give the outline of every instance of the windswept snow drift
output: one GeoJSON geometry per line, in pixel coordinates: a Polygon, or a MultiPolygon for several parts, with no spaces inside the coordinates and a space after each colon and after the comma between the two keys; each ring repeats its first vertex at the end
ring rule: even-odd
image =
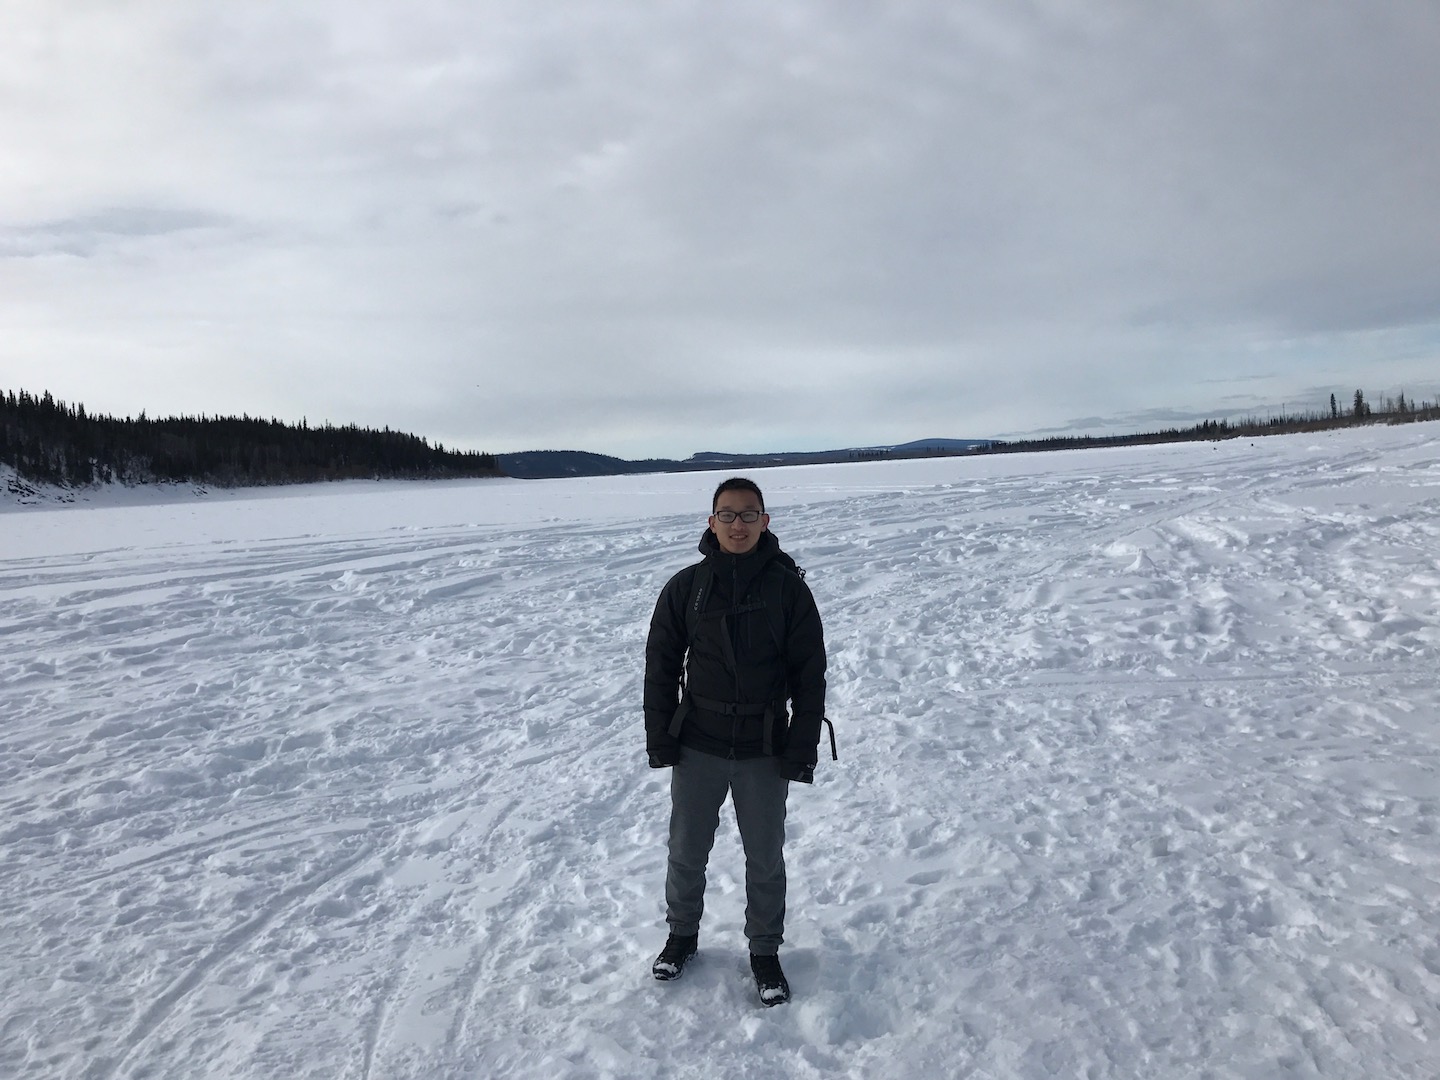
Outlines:
{"type": "Polygon", "coordinates": [[[677,984],[654,983],[648,965],[661,943],[667,775],[644,767],[639,707],[643,638],[660,585],[693,557],[714,475],[644,476],[530,483],[356,484],[135,505],[10,510],[0,518],[0,1075],[73,1078],[877,1077],[1432,1077],[1440,1071],[1440,428],[1422,425],[1224,443],[768,471],[761,475],[781,541],[809,571],[830,639],[831,706],[842,754],[790,798],[789,1006],[766,1011],[754,999],[741,932],[744,870],[732,822],[717,840],[701,954],[677,984]]]}

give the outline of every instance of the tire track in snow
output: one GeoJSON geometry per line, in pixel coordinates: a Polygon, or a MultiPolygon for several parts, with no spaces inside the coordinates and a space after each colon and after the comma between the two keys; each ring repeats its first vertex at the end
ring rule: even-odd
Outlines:
{"type": "Polygon", "coordinates": [[[103,1063],[98,1072],[94,1069],[86,1071],[88,1076],[133,1074],[138,1066],[130,1064],[143,1053],[145,1046],[182,1000],[201,986],[211,971],[278,920],[282,915],[330,883],[342,878],[372,856],[373,847],[366,847],[353,856],[314,874],[277,895],[266,909],[222,935],[206,952],[164,990],[140,1016],[121,1041],[125,1049],[113,1066],[103,1063]]]}
{"type": "MultiPolygon", "coordinates": [[[[238,840],[263,840],[292,835],[294,815],[285,817],[236,827],[191,841],[167,846],[162,849],[129,861],[117,861],[106,869],[76,878],[57,891],[60,896],[86,889],[134,872],[215,852],[238,840]]],[[[312,828],[307,837],[327,835],[344,837],[367,831],[365,827],[337,824],[312,828]]]]}
{"type": "Polygon", "coordinates": [[[383,865],[390,881],[409,875],[411,864],[428,861],[430,851],[451,855],[458,834],[471,846],[439,870],[425,870],[420,876],[436,875],[416,888],[408,904],[405,931],[390,934],[398,942],[385,965],[388,974],[376,991],[358,1036],[361,1047],[361,1077],[385,1075],[388,1067],[382,1064],[394,1028],[418,994],[434,995],[434,986],[425,987],[424,980],[446,975],[429,968],[430,949],[463,948],[469,957],[450,978],[449,990],[443,994],[452,1012],[441,1044],[448,1049],[456,1046],[458,1030],[467,1018],[461,1003],[478,962],[475,944],[447,946],[443,942],[468,929],[443,911],[437,916],[429,910],[438,905],[448,910],[457,896],[472,897],[476,867],[482,879],[497,869],[489,843],[520,803],[519,798],[498,799],[488,792],[494,774],[488,774],[462,796],[437,806],[425,806],[388,847],[383,865]],[[471,869],[458,875],[463,881],[451,880],[456,861],[471,869]]]}

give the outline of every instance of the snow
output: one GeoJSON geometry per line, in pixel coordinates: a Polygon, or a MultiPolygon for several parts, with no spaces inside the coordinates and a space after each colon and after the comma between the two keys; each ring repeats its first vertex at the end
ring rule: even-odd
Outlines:
{"type": "Polygon", "coordinates": [[[714,474],[533,482],[359,483],[259,492],[89,493],[59,508],[5,506],[0,532],[0,1076],[65,1078],[880,1077],[1434,1077],[1440,1070],[1440,429],[1432,424],[1220,443],[798,468],[760,473],[778,537],[806,569],[826,621],[840,758],[791,791],[787,1006],[765,1010],[756,999],[742,934],[743,866],[732,820],[717,839],[700,954],[676,983],[654,982],[648,967],[662,945],[667,774],[645,768],[639,706],[643,637],[659,586],[693,557],[714,474]]]}

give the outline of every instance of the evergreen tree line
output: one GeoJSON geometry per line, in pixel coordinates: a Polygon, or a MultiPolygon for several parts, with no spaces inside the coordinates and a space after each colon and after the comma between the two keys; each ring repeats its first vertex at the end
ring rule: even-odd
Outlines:
{"type": "Polygon", "coordinates": [[[1208,420],[1188,428],[1173,428],[1137,434],[1109,436],[1063,436],[1035,440],[997,441],[976,449],[973,453],[1001,453],[1190,441],[1216,441],[1229,438],[1316,431],[1378,422],[1399,423],[1440,419],[1440,406],[1433,402],[1413,402],[1402,393],[1396,398],[1387,398],[1377,408],[1359,388],[1345,407],[1332,393],[1327,412],[1283,413],[1263,419],[1251,417],[1238,421],[1208,420]]]}
{"type": "Polygon", "coordinates": [[[438,478],[499,476],[494,456],[486,453],[447,450],[414,435],[347,425],[311,427],[249,417],[173,417],[151,420],[142,412],[136,419],[88,415],[82,405],[70,406],[45,391],[39,398],[24,391],[0,393],[0,462],[30,482],[74,486],[102,483],[189,482],[220,486],[257,486],[345,479],[438,478]]]}

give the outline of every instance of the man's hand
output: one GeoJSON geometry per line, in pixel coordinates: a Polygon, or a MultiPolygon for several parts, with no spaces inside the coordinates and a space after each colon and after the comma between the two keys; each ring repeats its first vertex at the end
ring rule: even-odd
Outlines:
{"type": "Polygon", "coordinates": [[[647,750],[649,766],[653,768],[662,768],[674,766],[678,762],[679,753],[678,748],[665,748],[647,750]]]}
{"type": "Polygon", "coordinates": [[[780,772],[784,779],[809,784],[814,784],[814,764],[799,763],[781,759],[780,772]]]}

